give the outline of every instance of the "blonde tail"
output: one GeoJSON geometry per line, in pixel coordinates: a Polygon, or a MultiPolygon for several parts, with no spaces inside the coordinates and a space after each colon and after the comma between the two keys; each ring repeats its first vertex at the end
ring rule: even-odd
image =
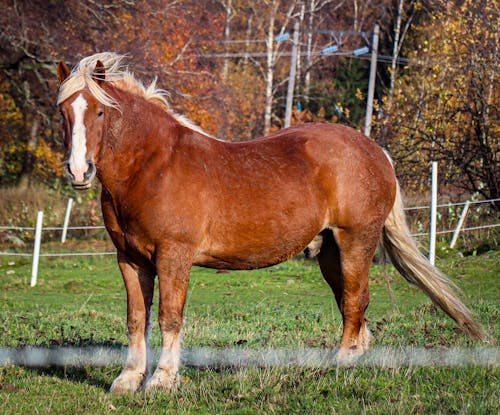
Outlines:
{"type": "Polygon", "coordinates": [[[388,254],[394,266],[405,279],[419,288],[427,294],[436,305],[457,322],[463,331],[472,337],[485,341],[487,337],[482,327],[472,316],[470,311],[457,297],[454,292],[455,285],[442,273],[432,265],[419,251],[411,235],[406,222],[399,185],[397,184],[396,198],[392,210],[385,223],[382,239],[383,248],[388,254]]]}

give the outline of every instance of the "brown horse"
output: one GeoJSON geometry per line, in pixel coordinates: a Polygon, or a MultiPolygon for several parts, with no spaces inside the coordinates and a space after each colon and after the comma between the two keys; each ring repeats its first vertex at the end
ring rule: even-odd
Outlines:
{"type": "Polygon", "coordinates": [[[101,53],[83,59],[71,72],[62,61],[57,68],[60,85],[58,104],[62,113],[67,172],[74,188],[87,189],[96,174],[102,184],[102,209],[106,227],[117,249],[118,262],[126,286],[129,347],[126,366],[110,389],[119,393],[138,390],[146,380],[147,360],[146,340],[155,276],[159,279],[159,321],[162,337],[162,349],[157,369],[143,387],[170,389],[176,382],[180,356],[180,334],[191,265],[229,269],[251,269],[269,266],[289,259],[305,248],[317,235],[321,235],[318,257],[321,272],[333,291],[343,319],[343,331],[338,358],[348,358],[364,353],[371,338],[364,317],[369,300],[368,271],[380,239],[395,266],[406,279],[423,290],[471,336],[483,338],[483,330],[451,290],[449,280],[427,262],[417,249],[406,226],[396,177],[389,158],[377,144],[360,133],[342,125],[314,124],[294,126],[267,137],[239,143],[224,142],[210,137],[170,110],[163,93],[152,84],[148,89],[121,67],[122,57],[112,53],[101,53]]]}

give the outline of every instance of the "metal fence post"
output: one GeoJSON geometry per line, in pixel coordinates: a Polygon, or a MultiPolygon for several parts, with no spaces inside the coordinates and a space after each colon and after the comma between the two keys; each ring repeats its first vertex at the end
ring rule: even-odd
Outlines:
{"type": "Polygon", "coordinates": [[[429,262],[433,265],[435,264],[436,236],[437,212],[437,192],[438,170],[438,165],[436,161],[432,161],[432,174],[431,197],[431,202],[430,235],[429,262]]]}
{"type": "Polygon", "coordinates": [[[450,248],[454,248],[455,245],[457,241],[468,211],[470,205],[470,201],[468,200],[467,200],[458,222],[457,226],[453,234],[452,240],[451,240],[450,244],[450,248]]]}
{"type": "Polygon", "coordinates": [[[63,243],[66,241],[67,231],[70,215],[72,209],[73,203],[74,202],[72,198],[69,198],[66,210],[63,226],[62,234],[61,239],[61,243],[63,243]]]}

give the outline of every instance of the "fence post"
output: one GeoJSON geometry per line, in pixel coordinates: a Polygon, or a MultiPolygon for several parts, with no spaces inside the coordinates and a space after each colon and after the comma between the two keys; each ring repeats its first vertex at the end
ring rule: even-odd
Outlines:
{"type": "Polygon", "coordinates": [[[72,209],[73,203],[74,202],[72,198],[69,198],[66,210],[63,227],[61,239],[61,243],[63,243],[66,241],[67,231],[70,215],[72,209]]]}
{"type": "Polygon", "coordinates": [[[436,235],[437,208],[437,192],[438,170],[438,165],[436,161],[432,161],[432,173],[431,196],[431,207],[430,230],[430,236],[429,259],[430,262],[433,266],[435,263],[436,235]]]}
{"type": "Polygon", "coordinates": [[[34,248],[33,255],[32,269],[31,282],[30,286],[33,287],[37,284],[38,267],[39,261],[40,249],[42,233],[43,221],[43,211],[38,211],[36,223],[35,234],[34,248]]]}
{"type": "Polygon", "coordinates": [[[466,216],[470,205],[470,201],[468,200],[467,200],[458,222],[457,226],[454,232],[452,239],[450,243],[450,248],[454,248],[455,245],[457,241],[466,216]]]}

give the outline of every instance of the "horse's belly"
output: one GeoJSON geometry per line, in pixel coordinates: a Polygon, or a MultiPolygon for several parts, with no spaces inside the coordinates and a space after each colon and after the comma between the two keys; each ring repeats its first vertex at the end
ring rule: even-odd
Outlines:
{"type": "Polygon", "coordinates": [[[207,252],[199,253],[195,258],[194,265],[205,267],[218,269],[239,270],[244,270],[268,267],[287,260],[296,255],[304,249],[303,245],[299,248],[293,249],[286,249],[278,251],[258,251],[235,253],[213,253],[207,252]]]}
{"type": "MultiPolygon", "coordinates": [[[[252,269],[266,267],[286,260],[301,252],[316,235],[325,227],[329,212],[327,199],[323,195],[322,189],[317,186],[309,164],[304,161],[295,160],[294,166],[287,168],[278,166],[272,171],[267,170],[264,164],[253,170],[260,173],[249,177],[241,176],[239,180],[234,180],[225,192],[214,191],[217,197],[213,205],[206,204],[205,208],[210,211],[202,240],[195,264],[210,267],[228,269],[252,269]]],[[[285,160],[280,159],[281,164],[285,166],[285,160]]]]}
{"type": "Polygon", "coordinates": [[[194,260],[195,265],[221,269],[253,269],[267,267],[287,260],[301,252],[321,229],[317,224],[309,224],[300,228],[284,230],[278,233],[267,231],[261,231],[257,228],[249,233],[239,232],[234,233],[224,238],[217,238],[200,249],[194,260]]]}

